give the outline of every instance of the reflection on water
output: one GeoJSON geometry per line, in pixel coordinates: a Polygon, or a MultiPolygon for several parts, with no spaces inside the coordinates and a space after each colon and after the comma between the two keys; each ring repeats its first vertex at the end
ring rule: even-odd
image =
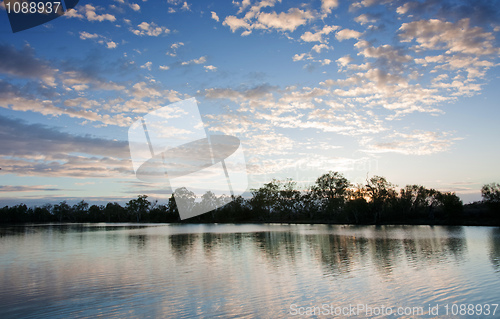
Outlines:
{"type": "Polygon", "coordinates": [[[61,225],[37,225],[0,228],[0,318],[81,317],[182,317],[283,317],[291,314],[291,305],[306,307],[328,305],[345,306],[361,304],[398,307],[424,307],[426,313],[419,317],[433,317],[427,310],[429,305],[461,303],[498,303],[500,295],[497,285],[500,274],[500,230],[496,228],[461,227],[398,226],[260,225],[204,225],[65,224],[61,225]]]}
{"type": "Polygon", "coordinates": [[[497,272],[500,272],[500,228],[496,228],[491,231],[489,238],[490,251],[489,256],[492,264],[497,272]]]}

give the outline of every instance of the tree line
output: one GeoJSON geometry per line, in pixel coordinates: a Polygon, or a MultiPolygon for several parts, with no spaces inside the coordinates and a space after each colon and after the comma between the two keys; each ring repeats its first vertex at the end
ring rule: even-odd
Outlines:
{"type": "Polygon", "coordinates": [[[198,201],[195,194],[184,188],[177,189],[165,204],[160,204],[156,201],[149,201],[145,194],[129,201],[123,206],[116,202],[105,205],[91,205],[83,200],[71,206],[65,200],[55,205],[47,204],[42,206],[28,207],[24,204],[0,208],[0,223],[45,222],[180,222],[179,215],[174,197],[181,197],[195,209],[202,209],[209,212],[182,222],[307,222],[361,224],[435,224],[500,225],[500,184],[496,183],[484,185],[481,190],[483,201],[465,205],[454,192],[443,192],[418,185],[408,185],[398,190],[395,185],[387,181],[384,177],[376,176],[367,179],[366,184],[353,185],[340,172],[329,172],[317,178],[314,184],[306,190],[298,191],[296,182],[291,179],[281,180],[274,179],[257,189],[251,189],[252,196],[248,199],[241,197],[217,196],[211,192],[206,192],[198,201]]]}

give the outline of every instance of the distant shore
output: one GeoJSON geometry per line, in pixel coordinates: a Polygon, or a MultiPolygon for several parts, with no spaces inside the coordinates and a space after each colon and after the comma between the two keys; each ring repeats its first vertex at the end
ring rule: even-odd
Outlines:
{"type": "Polygon", "coordinates": [[[178,188],[165,204],[149,201],[147,195],[140,195],[135,199],[131,199],[124,207],[116,202],[105,205],[91,205],[83,200],[71,206],[65,200],[55,205],[47,204],[42,206],[28,207],[24,204],[0,207],[0,223],[6,224],[48,222],[106,222],[185,223],[271,223],[322,224],[379,225],[453,225],[476,226],[500,226],[500,184],[494,183],[484,185],[481,190],[483,201],[464,205],[458,196],[452,192],[443,192],[418,185],[408,185],[398,190],[394,185],[381,176],[375,176],[367,180],[365,185],[352,185],[340,172],[331,172],[321,175],[308,190],[297,190],[296,182],[290,179],[282,181],[274,180],[257,189],[252,189],[252,197],[248,199],[238,196],[217,196],[208,190],[201,198],[185,188],[178,188]],[[180,199],[183,209],[187,208],[196,216],[181,221],[177,204],[180,199]]]}

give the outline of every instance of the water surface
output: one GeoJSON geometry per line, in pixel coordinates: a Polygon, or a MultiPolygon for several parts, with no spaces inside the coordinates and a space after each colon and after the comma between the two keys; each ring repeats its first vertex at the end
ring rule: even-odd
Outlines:
{"type": "Polygon", "coordinates": [[[0,318],[94,318],[98,316],[121,318],[188,318],[192,317],[259,318],[291,317],[300,313],[342,317],[338,311],[346,311],[351,307],[350,317],[385,317],[379,311],[391,308],[393,318],[431,318],[437,316],[428,309],[437,306],[438,317],[445,317],[448,305],[448,317],[499,317],[500,311],[486,316],[486,305],[500,303],[500,228],[480,227],[378,226],[283,225],[271,224],[229,225],[62,224],[0,227],[0,318]],[[460,316],[460,304],[475,305],[474,311],[460,316]],[[353,313],[352,307],[364,307],[353,313]]]}

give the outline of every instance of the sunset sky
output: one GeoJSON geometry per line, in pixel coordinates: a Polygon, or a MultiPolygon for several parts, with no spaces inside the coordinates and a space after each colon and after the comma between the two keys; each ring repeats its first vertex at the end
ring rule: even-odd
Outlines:
{"type": "Polygon", "coordinates": [[[3,3],[0,12],[0,206],[24,203],[31,205],[67,200],[71,203],[84,199],[89,203],[125,202],[142,193],[162,201],[170,196],[163,185],[142,182],[136,178],[131,163],[127,137],[128,128],[136,119],[163,106],[192,97],[197,99],[207,133],[235,135],[240,138],[246,159],[250,190],[274,178],[294,178],[302,188],[312,184],[318,176],[331,170],[342,172],[352,183],[365,183],[367,176],[380,175],[400,187],[416,184],[457,193],[465,203],[480,199],[480,188],[485,183],[500,182],[500,77],[500,7],[496,1],[480,0],[454,1],[343,0],[303,1],[229,1],[127,0],[101,1],[81,0],[75,9],[46,24],[16,33],[12,32],[3,3]]]}

